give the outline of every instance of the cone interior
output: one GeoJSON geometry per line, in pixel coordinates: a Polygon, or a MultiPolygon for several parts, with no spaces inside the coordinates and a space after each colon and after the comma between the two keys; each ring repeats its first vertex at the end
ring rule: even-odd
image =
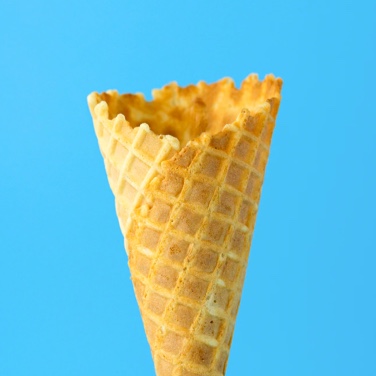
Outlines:
{"type": "Polygon", "coordinates": [[[177,138],[183,148],[189,141],[194,139],[204,132],[211,134],[219,133],[224,125],[234,122],[237,116],[243,108],[252,108],[279,94],[280,81],[269,76],[263,81],[259,81],[257,75],[251,75],[241,83],[240,89],[236,88],[232,79],[226,78],[212,84],[207,84],[201,81],[196,85],[191,85],[183,88],[174,83],[169,84],[162,89],[153,90],[153,101],[146,101],[143,94],[122,94],[113,101],[113,93],[103,93],[102,98],[109,105],[109,119],[115,118],[119,114],[123,114],[132,128],[136,127],[143,123],[147,123],[155,134],[162,135],[171,135],[177,138]]]}
{"type": "Polygon", "coordinates": [[[270,75],[260,82],[256,75],[250,75],[238,90],[231,79],[224,79],[211,85],[201,82],[194,86],[180,88],[174,83],[153,92],[154,100],[148,103],[141,94],[120,95],[115,91],[90,95],[88,100],[111,188],[115,196],[116,209],[129,257],[129,264],[134,288],[158,376],[221,376],[225,373],[249,255],[250,247],[273,130],[280,101],[281,80],[270,75]]]}

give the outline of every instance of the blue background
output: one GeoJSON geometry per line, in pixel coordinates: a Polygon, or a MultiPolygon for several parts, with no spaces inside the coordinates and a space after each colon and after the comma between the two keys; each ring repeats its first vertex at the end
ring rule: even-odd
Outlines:
{"type": "Polygon", "coordinates": [[[283,96],[262,196],[247,277],[228,367],[228,375],[376,375],[376,213],[375,122],[376,3],[364,1],[186,1],[0,1],[0,376],[89,375],[153,375],[153,366],[131,284],[121,234],[86,101],[89,92],[115,88],[122,92],[145,92],[149,99],[151,90],[174,80],[183,86],[203,79],[211,83],[225,76],[232,76],[238,85],[250,72],[272,73],[284,79],[283,96]]]}

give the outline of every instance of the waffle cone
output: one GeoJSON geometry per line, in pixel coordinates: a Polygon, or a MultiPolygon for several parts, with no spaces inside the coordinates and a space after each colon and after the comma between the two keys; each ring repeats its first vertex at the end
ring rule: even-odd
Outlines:
{"type": "Polygon", "coordinates": [[[134,289],[158,376],[173,376],[224,375],[228,358],[247,265],[251,242],[271,139],[280,100],[281,80],[270,75],[260,82],[256,75],[250,75],[242,84],[240,89],[236,89],[232,80],[226,79],[210,85],[203,82],[182,89],[174,83],[153,92],[153,101],[147,102],[142,95],[120,95],[115,91],[89,95],[88,100],[101,152],[103,156],[110,186],[115,196],[116,209],[125,242],[134,289]]]}

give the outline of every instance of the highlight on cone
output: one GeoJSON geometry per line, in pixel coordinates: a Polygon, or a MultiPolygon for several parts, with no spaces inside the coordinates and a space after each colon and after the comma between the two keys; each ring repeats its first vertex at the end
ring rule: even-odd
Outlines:
{"type": "Polygon", "coordinates": [[[273,131],[281,97],[282,80],[269,74],[261,82],[255,74],[246,78],[238,90],[228,77],[210,85],[203,82],[185,87],[173,83],[153,92],[153,101],[146,101],[142,94],[120,94],[113,90],[101,94],[93,93],[89,95],[88,102],[110,186],[115,198],[116,211],[124,238],[133,286],[158,376],[224,375],[228,359],[247,266],[250,248],[273,131]]]}

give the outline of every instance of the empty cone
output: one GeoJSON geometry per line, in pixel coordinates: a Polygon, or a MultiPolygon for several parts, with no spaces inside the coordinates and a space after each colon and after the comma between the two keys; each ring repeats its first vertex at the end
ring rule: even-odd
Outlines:
{"type": "Polygon", "coordinates": [[[254,75],[250,75],[242,84],[240,89],[235,88],[232,80],[225,79],[210,85],[203,82],[183,88],[173,83],[160,90],[153,91],[153,100],[148,103],[141,94],[120,95],[115,91],[89,95],[88,100],[101,152],[103,156],[110,186],[115,196],[116,209],[125,242],[134,289],[158,376],[219,376],[225,373],[246,271],[250,247],[271,140],[279,105],[282,81],[269,74],[262,82],[254,75]]]}

